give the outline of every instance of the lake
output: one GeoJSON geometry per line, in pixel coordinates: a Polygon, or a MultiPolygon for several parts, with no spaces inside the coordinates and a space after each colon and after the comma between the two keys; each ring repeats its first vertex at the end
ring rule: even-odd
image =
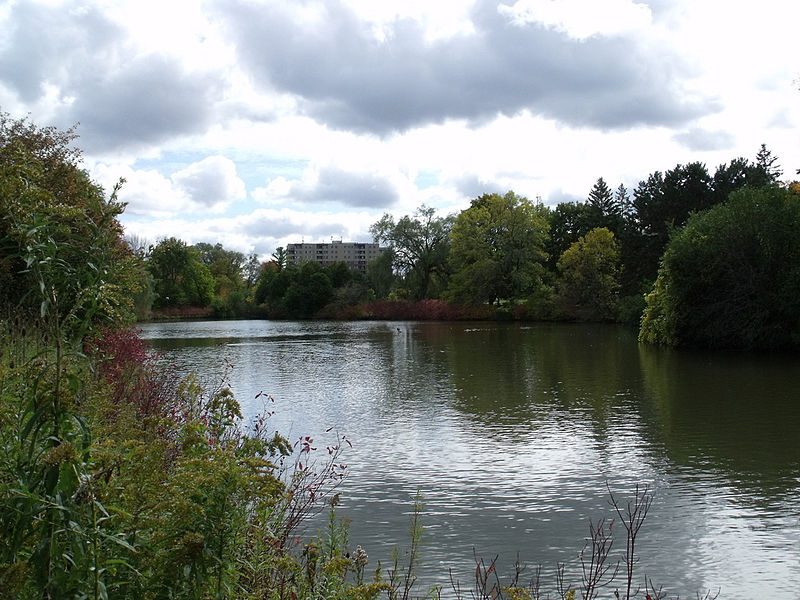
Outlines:
{"type": "MultiPolygon", "coordinates": [[[[638,485],[648,485],[656,497],[637,540],[637,582],[647,577],[682,599],[718,589],[724,599],[797,598],[800,583],[800,361],[798,355],[755,355],[663,350],[637,344],[635,331],[613,325],[488,323],[210,321],[142,324],[142,335],[181,373],[195,372],[208,382],[226,374],[247,418],[269,409],[274,427],[292,440],[309,434],[322,449],[338,431],[353,443],[344,456],[350,474],[341,486],[340,515],[352,519],[350,539],[370,554],[370,567],[390,562],[391,548],[407,546],[411,510],[417,489],[422,493],[424,534],[418,593],[435,584],[448,585],[450,568],[468,589],[475,566],[473,551],[508,572],[518,556],[524,564],[542,566],[543,588],[553,590],[555,565],[566,563],[567,583],[580,586],[579,556],[591,520],[613,517],[608,488],[625,503],[638,485]],[[275,399],[265,406],[263,393],[275,399]]],[[[625,549],[624,537],[615,542],[614,555],[625,549]]]]}

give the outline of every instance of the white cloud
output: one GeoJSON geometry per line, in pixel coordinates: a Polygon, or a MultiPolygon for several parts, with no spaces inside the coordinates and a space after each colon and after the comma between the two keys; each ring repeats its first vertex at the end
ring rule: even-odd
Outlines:
{"type": "Polygon", "coordinates": [[[92,172],[97,181],[108,191],[121,178],[126,180],[119,194],[119,200],[127,203],[125,214],[138,220],[144,218],[161,219],[223,212],[234,203],[246,197],[245,183],[236,175],[236,166],[231,160],[221,156],[211,156],[190,165],[167,176],[154,169],[135,169],[129,165],[118,163],[100,163],[94,166],[92,172]]]}
{"type": "Polygon", "coordinates": [[[246,197],[246,190],[244,182],[238,177],[235,163],[226,157],[217,155],[208,157],[187,167],[173,174],[171,178],[174,186],[199,208],[209,210],[213,212],[222,212],[233,203],[246,197]]]}
{"type": "Polygon", "coordinates": [[[150,239],[174,235],[190,241],[220,242],[245,252],[253,248],[267,255],[289,241],[368,237],[368,227],[384,213],[410,214],[423,203],[446,213],[463,209],[480,192],[511,190],[552,204],[562,199],[585,198],[597,178],[633,187],[651,172],[698,160],[712,169],[739,156],[751,158],[765,142],[789,175],[800,166],[800,94],[795,31],[800,18],[800,3],[770,0],[757,5],[724,1],[544,0],[410,0],[400,3],[353,0],[244,1],[129,2],[31,2],[0,5],[0,107],[18,118],[28,114],[36,124],[69,127],[77,121],[89,172],[108,190],[121,175],[128,180],[119,196],[130,204],[122,219],[127,229],[150,239]]]}
{"type": "Polygon", "coordinates": [[[498,5],[498,11],[518,24],[537,23],[565,34],[575,39],[582,40],[595,35],[612,36],[648,29],[652,23],[652,14],[650,8],[644,3],[627,0],[519,0],[512,5],[498,5]]]}

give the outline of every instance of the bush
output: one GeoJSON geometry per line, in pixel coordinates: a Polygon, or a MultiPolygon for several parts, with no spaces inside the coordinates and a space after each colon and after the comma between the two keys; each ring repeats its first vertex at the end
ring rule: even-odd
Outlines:
{"type": "Polygon", "coordinates": [[[133,598],[312,597],[308,586],[336,588],[330,597],[375,597],[381,585],[361,579],[355,581],[357,569],[341,537],[331,542],[336,551],[310,563],[296,535],[305,520],[323,506],[344,474],[340,457],[344,438],[324,449],[325,461],[315,461],[313,439],[304,436],[294,447],[267,426],[267,414],[245,429],[237,403],[224,380],[207,389],[192,376],[181,381],[159,364],[133,330],[108,330],[86,344],[87,354],[73,353],[60,356],[33,330],[22,331],[0,321],[0,539],[0,598],[133,598]]]}
{"type": "Polygon", "coordinates": [[[652,291],[647,297],[647,306],[641,322],[640,340],[663,345],[737,349],[772,349],[797,347],[800,343],[800,208],[800,193],[774,186],[757,189],[746,188],[731,195],[728,202],[692,216],[684,227],[673,236],[664,255],[658,278],[652,291]]]}
{"type": "Polygon", "coordinates": [[[60,338],[63,333],[70,340],[79,340],[95,327],[132,321],[135,312],[131,298],[147,283],[143,268],[121,236],[122,230],[117,218],[125,206],[116,200],[117,187],[107,199],[102,188],[93,182],[79,165],[80,152],[71,145],[76,136],[73,131],[61,132],[53,128],[39,128],[25,120],[15,121],[0,112],[0,312],[22,314],[46,324],[50,334],[60,338]]]}

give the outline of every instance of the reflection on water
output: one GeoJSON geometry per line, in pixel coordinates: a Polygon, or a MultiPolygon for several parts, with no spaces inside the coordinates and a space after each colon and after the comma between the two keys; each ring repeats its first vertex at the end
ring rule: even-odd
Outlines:
{"type": "Polygon", "coordinates": [[[626,499],[636,483],[653,485],[658,495],[640,536],[641,571],[682,598],[721,586],[724,598],[793,598],[800,583],[800,442],[799,362],[794,356],[761,357],[673,352],[638,346],[633,331],[611,326],[549,324],[437,323],[374,323],[226,321],[144,325],[144,335],[177,369],[212,379],[223,374],[225,361],[235,365],[229,379],[246,415],[263,411],[259,391],[274,397],[274,426],[289,437],[309,434],[319,438],[332,426],[355,443],[347,457],[350,473],[342,491],[342,513],[352,518],[351,540],[365,547],[373,560],[389,561],[391,546],[406,543],[409,511],[417,488],[423,493],[425,531],[423,585],[446,584],[449,568],[468,583],[473,550],[510,567],[518,551],[523,562],[542,565],[550,582],[557,561],[567,562],[572,584],[580,583],[576,560],[591,518],[610,516],[606,485],[626,499]]]}

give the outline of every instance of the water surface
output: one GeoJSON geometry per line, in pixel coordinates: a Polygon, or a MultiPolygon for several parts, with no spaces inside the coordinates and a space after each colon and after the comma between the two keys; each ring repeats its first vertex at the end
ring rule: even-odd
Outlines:
{"type": "Polygon", "coordinates": [[[800,583],[800,366],[797,355],[762,356],[669,351],[638,345],[633,332],[616,326],[493,323],[212,321],[145,324],[142,335],[182,372],[196,371],[207,382],[223,375],[226,362],[234,366],[227,376],[247,418],[268,409],[275,428],[291,438],[311,434],[322,448],[337,431],[354,443],[345,456],[350,474],[342,487],[340,514],[352,519],[350,539],[386,565],[392,546],[405,546],[413,497],[418,489],[424,497],[424,563],[420,576],[421,587],[447,583],[450,568],[467,585],[474,569],[473,550],[508,570],[518,554],[524,564],[542,564],[545,586],[551,586],[556,563],[567,563],[568,582],[579,586],[578,555],[588,531],[589,520],[612,516],[607,488],[626,501],[637,484],[656,490],[655,502],[640,534],[639,582],[645,575],[681,598],[721,588],[721,599],[796,598],[800,583]],[[275,399],[265,407],[264,394],[275,399]]]}

